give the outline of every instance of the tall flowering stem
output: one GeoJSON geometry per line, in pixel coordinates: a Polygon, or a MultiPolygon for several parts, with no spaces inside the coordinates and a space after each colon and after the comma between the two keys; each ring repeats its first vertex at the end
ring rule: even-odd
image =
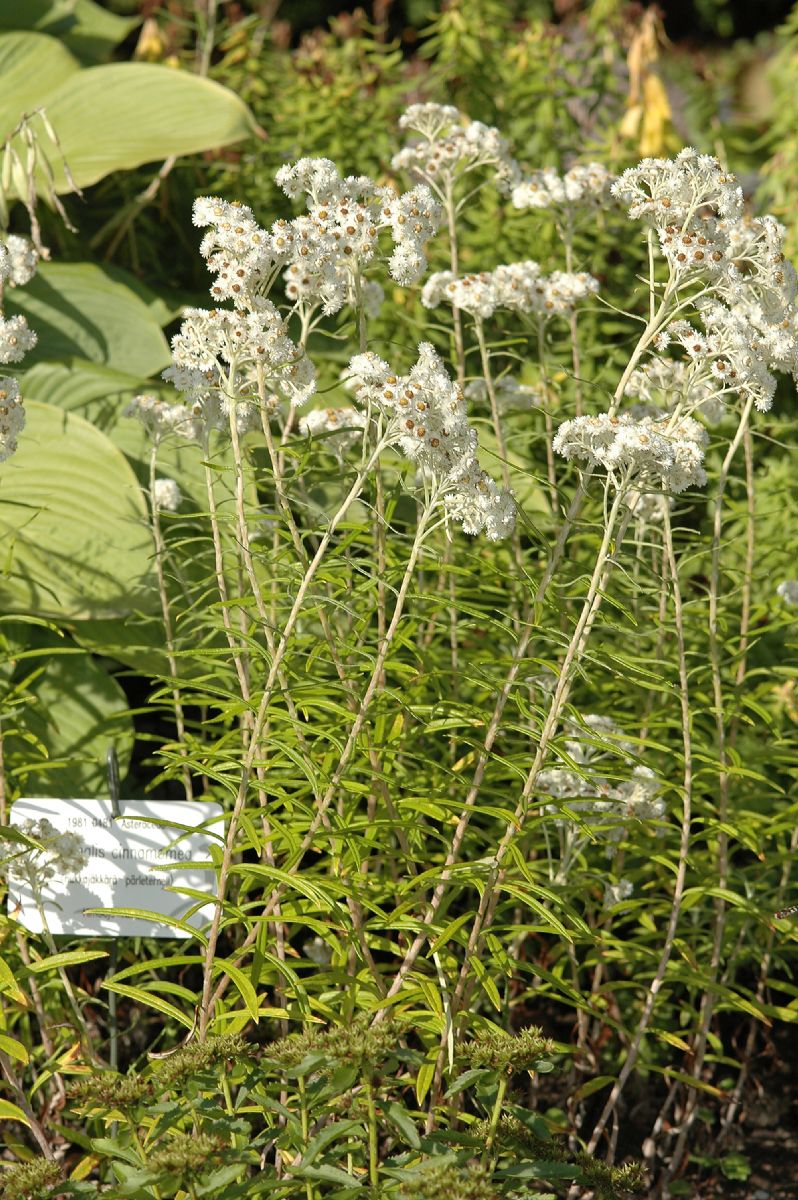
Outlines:
{"type": "MultiPolygon", "coordinates": [[[[180,754],[185,759],[187,755],[185,719],[176,658],[172,614],[165,574],[166,549],[161,522],[161,507],[159,503],[158,482],[156,477],[158,442],[154,440],[150,453],[149,476],[149,491],[151,523],[155,548],[154,558],[166,647],[167,660],[172,681],[172,702],[180,754]]],[[[193,788],[190,770],[186,762],[182,772],[186,800],[193,800],[193,788]]]]}
{"type": "MultiPolygon", "coordinates": [[[[718,627],[724,499],[733,461],[745,436],[753,406],[753,396],[748,396],[739,423],[722,463],[714,502],[709,591],[708,627],[710,664],[716,727],[718,762],[718,817],[717,886],[720,891],[727,889],[729,868],[728,855],[729,776],[725,706],[718,627]]],[[[699,1016],[698,1032],[693,1047],[691,1069],[696,1078],[700,1078],[706,1054],[715,997],[708,988],[703,994],[699,1016]]],[[[718,979],[722,960],[727,902],[719,895],[715,901],[715,918],[709,971],[713,983],[718,979]]],[[[678,1167],[696,1114],[697,1102],[694,1095],[688,1098],[686,1110],[672,1154],[672,1164],[678,1167]]]]}
{"type": "Polygon", "coordinates": [[[587,1148],[588,1153],[594,1153],[636,1063],[644,1036],[649,1026],[658,994],[664,981],[676,937],[685,887],[691,834],[693,774],[692,726],[683,603],[676,556],[674,548],[670,512],[666,506],[664,513],[664,538],[674,609],[679,671],[679,691],[683,745],[682,812],[678,863],[671,900],[671,911],[656,971],[647,992],[642,1012],[634,1035],[627,1051],[624,1063],[592,1132],[587,1148]]]}
{"type": "Polygon", "coordinates": [[[244,755],[239,785],[229,820],[218,880],[216,903],[204,955],[203,987],[200,1007],[199,1034],[204,1040],[212,1017],[212,982],[214,970],[214,961],[235,846],[241,815],[245,807],[256,756],[280,669],[310,586],[323,560],[338,527],[353,502],[360,494],[367,478],[383,447],[379,442],[368,460],[364,470],[359,472],[346,497],[332,518],[301,581],[278,643],[254,720],[250,739],[244,755]]]}

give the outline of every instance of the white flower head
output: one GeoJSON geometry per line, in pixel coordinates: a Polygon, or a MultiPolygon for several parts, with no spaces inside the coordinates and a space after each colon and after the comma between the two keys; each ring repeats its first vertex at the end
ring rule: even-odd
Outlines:
{"type": "Polygon", "coordinates": [[[297,199],[305,194],[310,204],[320,204],[340,197],[343,186],[343,181],[336,166],[331,160],[321,157],[304,157],[291,164],[287,164],[279,169],[275,176],[275,181],[290,199],[297,199]]]}
{"type": "Polygon", "coordinates": [[[200,441],[202,437],[202,423],[184,404],[170,404],[153,395],[142,394],[134,398],[125,409],[124,415],[139,420],[152,438],[158,440],[162,437],[173,434],[189,441],[200,441]]]}
{"type": "Polygon", "coordinates": [[[215,277],[210,289],[215,302],[230,300],[239,308],[249,307],[257,295],[268,285],[281,258],[271,235],[257,224],[250,208],[237,202],[229,202],[213,197],[202,197],[195,201],[193,209],[194,224],[201,227],[209,227],[200,244],[200,252],[215,277]]]}
{"type": "Polygon", "coordinates": [[[598,291],[598,281],[588,274],[555,271],[549,276],[543,275],[539,264],[532,259],[497,266],[492,272],[475,273],[458,277],[449,271],[439,272],[430,277],[422,293],[422,303],[429,308],[446,302],[480,320],[489,319],[498,308],[530,315],[544,321],[556,316],[567,316],[583,301],[598,291]]]}
{"type": "Polygon", "coordinates": [[[401,377],[383,360],[371,352],[356,356],[351,360],[348,371],[349,385],[359,404],[369,403],[387,418],[389,436],[440,492],[446,515],[461,523],[465,532],[475,534],[484,531],[491,540],[498,540],[511,532],[515,519],[515,505],[509,494],[500,490],[477,462],[477,435],[469,422],[463,392],[449,376],[441,359],[431,344],[423,342],[419,347],[418,360],[407,375],[401,377]]]}
{"type": "Polygon", "coordinates": [[[260,386],[282,395],[294,405],[303,404],[316,389],[315,371],[308,357],[287,335],[284,322],[277,309],[269,300],[259,299],[250,311],[186,309],[180,331],[172,340],[173,364],[162,375],[180,391],[188,393],[190,406],[195,415],[202,418],[208,428],[223,429],[227,424],[228,403],[257,405],[260,386]]]}
{"type": "Polygon", "coordinates": [[[22,315],[17,315],[7,319],[0,318],[0,364],[16,363],[21,361],[27,352],[35,347],[38,339],[35,331],[29,328],[26,318],[22,315]]]}
{"type": "Polygon", "coordinates": [[[27,817],[19,826],[20,831],[41,843],[41,848],[32,848],[14,857],[8,866],[8,875],[10,880],[24,881],[40,889],[56,876],[73,876],[79,873],[89,861],[89,855],[83,839],[77,834],[70,832],[59,832],[46,817],[36,820],[27,817]]]}
{"type": "Polygon", "coordinates": [[[790,607],[794,607],[798,606],[798,580],[785,580],[779,584],[776,590],[779,597],[790,607]]]}
{"type": "Polygon", "coordinates": [[[434,187],[452,186],[466,174],[479,169],[489,169],[498,188],[508,193],[520,178],[520,170],[505,139],[498,130],[479,121],[470,121],[454,107],[434,104],[412,104],[399,121],[400,129],[418,134],[418,138],[399,151],[392,159],[392,169],[413,172],[434,187]]]}
{"type": "Polygon", "coordinates": [[[443,216],[442,209],[427,186],[420,185],[400,195],[363,176],[341,178],[328,159],[305,159],[278,172],[278,178],[293,196],[296,189],[308,191],[308,213],[291,221],[278,220],[271,230],[273,253],[280,256],[286,268],[284,276],[287,297],[298,307],[309,309],[319,306],[330,316],[347,304],[378,308],[382,293],[362,287],[364,272],[370,263],[381,256],[380,232],[388,229],[393,240],[393,251],[389,258],[389,270],[394,279],[405,286],[419,281],[426,268],[425,244],[438,230],[443,216]]]}
{"type": "Polygon", "coordinates": [[[7,234],[4,241],[0,241],[0,280],[13,287],[26,285],[35,275],[39,260],[39,254],[34,245],[28,238],[14,234],[7,234]]]}
{"type": "Polygon", "coordinates": [[[717,217],[739,219],[743,210],[743,193],[735,177],[724,170],[714,157],[702,154],[691,148],[686,148],[673,159],[647,158],[622,173],[612,186],[612,194],[622,203],[628,206],[629,216],[655,226],[682,226],[708,211],[717,217]]]}
{"type": "Polygon", "coordinates": [[[568,459],[578,459],[602,466],[614,477],[624,477],[626,486],[643,483],[650,489],[678,493],[692,487],[703,486],[706,480],[703,464],[704,450],[708,439],[704,428],[689,416],[678,419],[645,417],[640,420],[629,414],[613,417],[606,413],[596,416],[583,416],[564,422],[554,436],[553,449],[568,459]]]}
{"type": "Polygon", "coordinates": [[[601,206],[608,200],[614,177],[601,163],[591,162],[573,166],[562,177],[552,168],[544,168],[523,177],[512,191],[512,205],[518,209],[539,209],[552,208],[573,211],[581,208],[587,210],[601,206]]]}
{"type": "Polygon", "coordinates": [[[179,509],[182,499],[181,491],[177,482],[170,478],[163,478],[155,481],[153,493],[153,503],[156,508],[164,511],[175,512],[179,509]]]}

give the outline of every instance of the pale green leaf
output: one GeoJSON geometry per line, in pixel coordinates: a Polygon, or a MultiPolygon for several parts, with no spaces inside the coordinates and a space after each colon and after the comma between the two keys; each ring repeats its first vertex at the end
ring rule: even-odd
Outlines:
{"type": "MultiPolygon", "coordinates": [[[[40,100],[59,139],[61,151],[78,186],[85,188],[117,170],[129,170],[147,163],[159,163],[169,157],[190,155],[216,149],[250,136],[256,127],[245,104],[231,91],[214,82],[180,70],[148,63],[114,63],[81,70],[51,91],[44,87],[40,100]]],[[[53,154],[51,160],[55,190],[62,193],[72,189],[66,172],[58,157],[53,154]]],[[[17,193],[22,191],[24,180],[15,178],[17,193]]],[[[40,187],[46,188],[45,176],[40,174],[40,187]]]]}
{"type": "Polygon", "coordinates": [[[28,688],[35,701],[26,707],[20,723],[48,753],[37,771],[37,760],[13,732],[7,739],[7,753],[17,752],[24,764],[24,789],[39,795],[95,795],[105,790],[107,776],[106,755],[112,741],[117,751],[121,775],[126,774],[133,746],[133,728],[126,696],[119,684],[89,653],[63,652],[51,634],[43,633],[33,641],[42,647],[42,673],[28,688]]]}
{"type": "Polygon", "coordinates": [[[189,1029],[193,1029],[194,1025],[193,1019],[161,996],[156,995],[144,989],[119,983],[105,981],[102,986],[106,989],[118,993],[143,1005],[152,1007],[163,1015],[172,1018],[189,1029]]]}
{"type": "Polygon", "coordinates": [[[87,949],[83,950],[66,951],[52,955],[45,959],[31,963],[27,969],[34,974],[41,974],[50,970],[54,970],[101,958],[108,957],[108,951],[87,949]]]}
{"type": "Polygon", "coordinates": [[[0,0],[0,29],[38,30],[57,39],[73,53],[85,61],[98,61],[109,57],[112,51],[139,22],[139,17],[126,17],[110,12],[92,0],[0,0]]]}
{"type": "Polygon", "coordinates": [[[7,305],[9,313],[22,312],[38,336],[37,346],[26,356],[26,368],[42,362],[59,362],[74,357],[86,359],[134,376],[140,380],[159,373],[171,362],[169,346],[153,311],[134,290],[101,266],[90,263],[42,263],[36,276],[23,288],[12,289],[7,305]]]}
{"type": "Polygon", "coordinates": [[[104,434],[79,417],[33,401],[27,405],[27,422],[16,454],[4,465],[0,479],[0,533],[4,548],[0,581],[0,601],[6,608],[79,619],[120,615],[157,603],[151,570],[152,544],[142,492],[125,458],[104,434]]]}
{"type": "Polygon", "coordinates": [[[14,1038],[0,1032],[0,1050],[12,1058],[24,1064],[29,1063],[29,1053],[25,1046],[14,1038]]]}
{"type": "Polygon", "coordinates": [[[41,33],[25,31],[0,33],[0,141],[15,129],[22,113],[36,108],[41,102],[42,80],[46,78],[48,89],[57,87],[71,75],[80,70],[80,64],[64,45],[58,41],[41,33]]]}

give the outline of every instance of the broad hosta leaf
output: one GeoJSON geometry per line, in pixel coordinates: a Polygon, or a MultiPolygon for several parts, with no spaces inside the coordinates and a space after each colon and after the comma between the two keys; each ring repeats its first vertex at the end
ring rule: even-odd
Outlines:
{"type": "Polygon", "coordinates": [[[85,618],[119,616],[157,603],[151,571],[152,544],[142,492],[124,456],[103,433],[78,416],[38,402],[27,403],[27,423],[16,454],[4,464],[0,476],[0,534],[4,548],[0,586],[0,603],[14,611],[32,611],[44,616],[85,618]]]}
{"type": "MultiPolygon", "coordinates": [[[[149,487],[150,439],[140,422],[124,416],[125,408],[134,395],[144,392],[159,394],[172,403],[182,399],[169,386],[79,359],[71,359],[66,362],[38,363],[23,376],[23,392],[26,397],[55,405],[79,414],[103,430],[128,458],[142,486],[149,487]]],[[[180,510],[185,513],[190,508],[205,512],[208,508],[202,448],[175,437],[162,442],[158,452],[158,475],[176,479],[183,495],[191,502],[180,510]]],[[[224,446],[215,448],[214,461],[217,466],[218,503],[223,506],[222,516],[229,513],[233,488],[231,456],[224,446]]],[[[253,482],[248,477],[249,503],[257,503],[253,482]]]]}
{"type": "MultiPolygon", "coordinates": [[[[39,102],[45,108],[77,186],[87,187],[115,170],[127,170],[172,156],[190,155],[224,146],[253,134],[255,126],[248,109],[233,92],[207,79],[155,64],[137,63],[116,63],[83,69],[52,90],[43,89],[39,102]]],[[[71,190],[63,165],[53,158],[52,164],[57,192],[71,190]]],[[[24,180],[15,177],[17,193],[24,187],[24,180]]]]}
{"type": "Polygon", "coordinates": [[[9,312],[23,312],[38,335],[38,345],[26,358],[26,365],[74,357],[79,357],[145,378],[162,370],[170,361],[169,348],[158,321],[146,303],[132,290],[102,267],[89,263],[43,263],[32,281],[23,288],[14,289],[7,300],[9,312]]]}
{"type": "Polygon", "coordinates": [[[60,42],[41,33],[20,31],[0,34],[0,141],[13,131],[23,112],[28,112],[41,105],[42,79],[46,80],[48,89],[57,87],[71,75],[80,70],[80,63],[60,42]]]}
{"type": "Polygon", "coordinates": [[[128,421],[123,415],[125,408],[134,395],[141,392],[158,390],[153,385],[140,377],[82,359],[70,358],[65,361],[39,363],[23,374],[22,381],[23,394],[27,399],[38,400],[78,414],[109,434],[119,425],[128,421]]]}
{"type": "Polygon", "coordinates": [[[133,743],[133,727],[126,696],[117,681],[104,670],[90,654],[81,652],[50,633],[33,639],[39,648],[51,646],[51,654],[20,664],[21,669],[42,668],[42,673],[28,686],[36,702],[26,706],[19,723],[49,755],[43,760],[31,752],[30,745],[15,734],[8,734],[7,761],[16,766],[18,761],[24,764],[23,785],[26,791],[41,795],[91,795],[103,793],[107,785],[106,756],[109,744],[113,743],[117,750],[122,776],[127,770],[133,743]]]}
{"type": "MultiPolygon", "coordinates": [[[[0,0],[0,29],[25,30],[37,30],[51,35],[84,61],[100,61],[109,57],[113,49],[139,23],[136,17],[125,17],[109,12],[92,0],[0,0]]],[[[38,82],[41,92],[41,78],[38,82]]]]}

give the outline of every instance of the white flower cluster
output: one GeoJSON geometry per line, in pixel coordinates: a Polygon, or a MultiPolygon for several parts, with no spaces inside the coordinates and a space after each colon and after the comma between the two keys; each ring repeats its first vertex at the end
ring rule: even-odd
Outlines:
{"type": "Polygon", "coordinates": [[[476,432],[470,424],[462,391],[450,378],[441,359],[431,344],[421,343],[417,362],[406,376],[398,376],[385,361],[372,352],[356,356],[350,361],[350,377],[355,395],[361,404],[369,404],[388,418],[387,434],[409,459],[431,478],[443,494],[444,509],[449,517],[461,523],[466,533],[475,534],[484,531],[490,540],[499,540],[513,531],[516,511],[512,496],[500,489],[478,463],[476,432]]]}
{"type": "Polygon", "coordinates": [[[631,510],[635,521],[639,528],[654,525],[659,525],[664,522],[666,511],[672,510],[674,503],[673,498],[659,493],[646,492],[642,493],[633,488],[627,492],[625,499],[627,505],[631,510]]]}
{"type": "Polygon", "coordinates": [[[581,416],[565,422],[558,429],[553,442],[554,450],[567,459],[577,459],[601,466],[623,486],[628,487],[633,481],[640,490],[641,485],[676,493],[691,487],[701,486],[707,481],[703,466],[704,450],[708,440],[705,429],[690,417],[636,418],[629,414],[613,417],[606,413],[595,416],[581,416]]]}
{"type": "Polygon", "coordinates": [[[711,279],[720,279],[731,269],[727,256],[728,240],[721,227],[721,222],[709,217],[700,218],[700,227],[694,230],[690,222],[686,227],[676,224],[658,227],[657,232],[662,252],[674,275],[686,279],[692,276],[711,279]]]}
{"type": "Polygon", "coordinates": [[[719,222],[728,240],[728,255],[730,263],[726,277],[718,291],[726,302],[733,306],[744,303],[747,314],[752,321],[765,327],[779,324],[793,313],[792,306],[798,291],[798,281],[794,266],[785,259],[783,247],[787,229],[770,215],[759,218],[746,218],[719,222]]]}
{"type": "Polygon", "coordinates": [[[679,288],[696,285],[696,303],[703,331],[681,320],[657,336],[656,346],[661,352],[671,339],[681,343],[697,368],[691,374],[693,390],[701,386],[719,399],[730,393],[751,398],[760,411],[770,408],[776,386],[774,371],[790,372],[798,379],[798,318],[795,307],[798,282],[794,268],[784,259],[784,228],[771,216],[753,219],[744,215],[742,190],[736,180],[713,158],[688,148],[673,159],[647,159],[622,174],[613,186],[613,194],[628,206],[629,215],[654,227],[671,272],[671,281],[679,288]]]}
{"type": "MultiPolygon", "coordinates": [[[[326,314],[338,311],[345,303],[357,303],[356,290],[365,267],[378,253],[380,231],[389,229],[394,247],[388,266],[393,279],[404,285],[419,281],[426,268],[425,246],[441,225],[442,209],[427,186],[420,185],[400,195],[387,187],[379,187],[365,175],[342,178],[330,160],[306,158],[278,170],[276,180],[291,199],[305,194],[309,214],[290,221],[278,221],[272,228],[273,245],[290,260],[285,277],[289,297],[296,302],[304,300],[321,301],[326,314]]],[[[367,302],[374,306],[377,295],[373,290],[367,302]]]]}
{"type": "MultiPolygon", "coordinates": [[[[37,345],[37,333],[30,328],[24,315],[17,315],[7,318],[3,315],[2,290],[5,286],[15,287],[27,284],[36,272],[39,256],[32,242],[20,235],[6,234],[0,242],[0,364],[5,365],[21,362],[27,352],[37,345]]],[[[17,439],[25,424],[25,413],[18,380],[12,376],[0,374],[0,462],[7,460],[17,449],[17,439]]]]}
{"type": "Polygon", "coordinates": [[[674,159],[646,158],[634,167],[625,170],[613,184],[611,190],[613,196],[627,207],[630,218],[643,220],[653,226],[678,226],[682,228],[696,220],[701,221],[708,210],[722,218],[740,219],[743,209],[743,193],[735,177],[722,169],[717,159],[688,147],[681,151],[674,159]]]}
{"type": "Polygon", "coordinates": [[[173,365],[163,372],[163,378],[187,395],[192,414],[202,419],[207,429],[227,429],[231,408],[235,413],[239,430],[243,432],[256,422],[261,387],[277,393],[297,406],[305,402],[316,390],[316,375],[312,362],[287,335],[284,321],[275,306],[267,298],[255,297],[251,311],[223,309],[206,310],[186,308],[180,331],[172,340],[173,365]]]}
{"type": "Polygon", "coordinates": [[[143,424],[147,432],[155,441],[159,441],[162,437],[174,434],[189,441],[200,441],[202,437],[202,421],[184,404],[170,404],[153,395],[143,394],[133,398],[124,411],[125,416],[137,419],[143,424]]]}
{"type": "Polygon", "coordinates": [[[580,208],[585,209],[597,208],[605,204],[610,196],[614,177],[601,163],[592,162],[573,166],[562,177],[552,168],[544,168],[524,177],[512,190],[512,203],[515,208],[523,210],[551,208],[568,209],[580,208]]]}
{"type": "Polygon", "coordinates": [[[0,377],[0,462],[6,461],[17,449],[17,439],[25,424],[25,413],[18,381],[14,377],[0,377]]]}
{"type": "Polygon", "coordinates": [[[179,509],[182,499],[181,491],[177,482],[170,478],[163,478],[155,481],[152,500],[155,508],[165,511],[175,512],[179,509]]]}
{"type": "Polygon", "coordinates": [[[20,363],[26,353],[35,347],[37,340],[37,335],[28,325],[26,318],[22,315],[17,315],[6,319],[0,318],[0,364],[20,363]]]}
{"type": "Polygon", "coordinates": [[[400,129],[418,134],[420,138],[399,151],[392,159],[392,169],[414,172],[440,195],[465,175],[476,170],[488,168],[494,181],[501,191],[510,192],[520,179],[520,168],[510,152],[509,144],[496,128],[468,119],[457,108],[431,103],[412,104],[399,119],[400,129]]]}
{"type": "MultiPolygon", "coordinates": [[[[566,802],[569,809],[578,813],[591,824],[610,825],[605,835],[616,841],[622,834],[625,819],[646,820],[660,820],[665,814],[665,803],[659,796],[662,786],[653,771],[642,765],[634,766],[628,779],[612,785],[601,773],[603,763],[620,753],[627,762],[632,746],[624,740],[622,731],[611,719],[591,714],[583,718],[584,729],[570,722],[571,737],[565,741],[565,749],[569,757],[581,770],[554,768],[541,771],[536,782],[538,790],[566,802]]],[[[550,805],[543,810],[550,815],[558,815],[562,806],[550,805]]],[[[567,821],[557,820],[556,825],[567,826],[567,821]]]]}
{"type": "Polygon", "coordinates": [[[788,606],[793,607],[798,606],[798,580],[785,580],[779,584],[776,590],[778,595],[788,606]]]}
{"type": "Polygon", "coordinates": [[[540,319],[569,315],[579,303],[598,291],[598,281],[586,273],[571,273],[556,271],[548,276],[543,275],[540,265],[532,259],[498,266],[494,271],[456,277],[451,271],[433,272],[422,290],[421,300],[425,307],[432,308],[446,302],[480,320],[489,319],[498,308],[536,316],[540,319]]]}
{"type": "Polygon", "coordinates": [[[717,300],[699,301],[699,313],[705,331],[696,330],[688,321],[675,321],[668,329],[668,335],[682,347],[694,365],[694,382],[709,382],[713,387],[712,395],[720,401],[724,395],[733,393],[744,397],[751,396],[757,409],[764,411],[771,409],[777,381],[769,368],[773,364],[768,342],[742,312],[728,308],[717,300]]]}
{"type": "Polygon", "coordinates": [[[216,301],[230,300],[238,307],[248,307],[253,296],[268,288],[283,257],[275,249],[272,237],[256,223],[251,208],[238,202],[228,202],[217,197],[199,197],[193,204],[193,221],[196,226],[209,229],[200,243],[200,253],[206,261],[208,268],[216,277],[210,291],[216,301]]]}
{"type": "Polygon", "coordinates": [[[0,241],[0,281],[12,287],[25,285],[34,277],[39,261],[39,255],[33,243],[22,235],[7,234],[4,241],[0,241]]]}
{"type": "Polygon", "coordinates": [[[398,283],[415,283],[426,269],[425,244],[439,229],[442,211],[427,187],[419,186],[401,195],[362,176],[341,177],[332,161],[322,158],[304,158],[277,171],[276,180],[290,198],[306,197],[308,213],[293,220],[278,219],[269,231],[258,226],[249,207],[212,198],[200,198],[194,204],[194,224],[209,228],[201,243],[201,251],[216,278],[210,291],[216,300],[230,299],[238,308],[248,308],[271,287],[278,270],[284,269],[286,292],[293,304],[322,305],[324,312],[331,315],[347,304],[362,302],[373,312],[383,300],[379,285],[368,283],[360,297],[357,292],[364,269],[378,254],[380,231],[390,230],[394,246],[388,269],[398,283]]]}
{"type": "MultiPolygon", "coordinates": [[[[497,407],[500,414],[539,406],[544,398],[542,389],[531,385],[522,384],[514,376],[506,375],[497,379],[494,385],[497,407]]],[[[489,396],[486,381],[482,378],[473,380],[466,385],[464,394],[467,400],[479,402],[488,402],[489,396]]]]}
{"type": "Polygon", "coordinates": [[[343,460],[346,453],[362,439],[363,431],[367,426],[367,419],[362,413],[351,407],[342,407],[313,410],[303,417],[300,423],[300,431],[307,436],[314,437],[324,436],[324,444],[339,460],[343,460]]]}
{"type": "Polygon", "coordinates": [[[8,866],[9,879],[25,880],[39,889],[56,876],[73,876],[82,870],[90,859],[82,838],[73,832],[59,832],[46,817],[36,820],[28,818],[18,826],[21,832],[41,843],[42,849],[34,848],[15,856],[8,866]]]}

